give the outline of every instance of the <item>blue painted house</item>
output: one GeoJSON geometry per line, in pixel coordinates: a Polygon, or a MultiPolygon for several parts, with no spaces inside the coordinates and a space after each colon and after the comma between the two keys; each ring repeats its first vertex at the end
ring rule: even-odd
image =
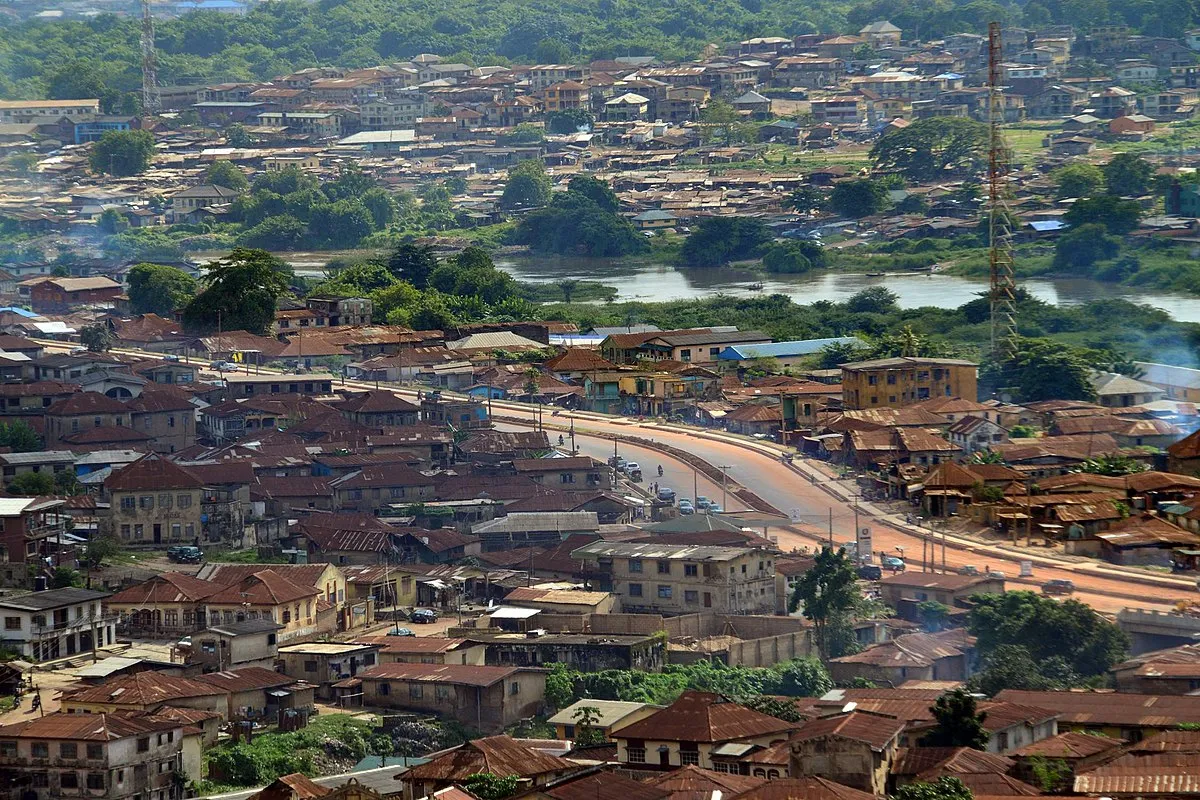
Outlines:
{"type": "Polygon", "coordinates": [[[849,336],[767,343],[734,345],[727,347],[717,355],[717,363],[729,366],[742,366],[741,362],[768,358],[776,360],[784,367],[797,366],[829,345],[844,345],[851,344],[866,348],[867,344],[857,337],[849,336]]]}
{"type": "Polygon", "coordinates": [[[74,144],[81,144],[98,141],[106,133],[112,131],[127,131],[133,129],[137,117],[111,116],[95,116],[74,121],[74,144]]]}

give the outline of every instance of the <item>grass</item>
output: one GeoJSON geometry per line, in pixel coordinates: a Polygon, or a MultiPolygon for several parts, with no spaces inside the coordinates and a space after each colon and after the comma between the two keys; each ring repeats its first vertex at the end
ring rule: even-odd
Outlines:
{"type": "Polygon", "coordinates": [[[256,549],[231,550],[223,548],[217,548],[206,553],[206,560],[215,562],[249,564],[256,564],[260,563],[267,564],[274,563],[278,564],[287,563],[286,559],[282,556],[276,556],[265,558],[260,557],[256,549]]]}

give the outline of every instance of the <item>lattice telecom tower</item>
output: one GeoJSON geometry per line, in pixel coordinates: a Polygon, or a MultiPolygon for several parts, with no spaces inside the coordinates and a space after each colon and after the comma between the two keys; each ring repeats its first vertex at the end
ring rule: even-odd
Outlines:
{"type": "Polygon", "coordinates": [[[161,109],[160,96],[156,73],[156,55],[154,21],[149,0],[141,0],[142,12],[142,27],[140,44],[142,60],[142,96],[143,112],[148,113],[158,113],[161,109]]]}
{"type": "Polygon", "coordinates": [[[988,192],[991,334],[991,346],[994,357],[1007,361],[1015,354],[1016,338],[1015,280],[1007,181],[1009,168],[1008,151],[1003,138],[1001,126],[1004,119],[1003,72],[1003,50],[1000,24],[992,21],[989,25],[988,77],[989,99],[989,147],[988,192]]]}

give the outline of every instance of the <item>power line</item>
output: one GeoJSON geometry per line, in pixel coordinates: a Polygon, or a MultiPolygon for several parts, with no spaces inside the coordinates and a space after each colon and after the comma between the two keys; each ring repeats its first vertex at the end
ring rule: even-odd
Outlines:
{"type": "Polygon", "coordinates": [[[1017,337],[1015,299],[1015,282],[1010,212],[1007,200],[1007,177],[1009,170],[1008,150],[1003,138],[1001,126],[1004,119],[1003,70],[1003,53],[1001,27],[998,22],[990,22],[988,29],[989,36],[988,67],[989,108],[988,114],[989,132],[988,202],[991,330],[990,340],[992,356],[1003,362],[1009,362],[1015,355],[1017,337]]]}

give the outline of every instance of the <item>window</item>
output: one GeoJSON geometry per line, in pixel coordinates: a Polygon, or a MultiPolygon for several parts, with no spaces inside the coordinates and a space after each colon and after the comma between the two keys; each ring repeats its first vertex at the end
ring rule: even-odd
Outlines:
{"type": "Polygon", "coordinates": [[[641,583],[629,583],[629,596],[634,597],[643,597],[643,587],[641,583]]]}
{"type": "Polygon", "coordinates": [[[897,381],[896,373],[888,373],[886,383],[889,385],[895,385],[897,381]]]}
{"type": "Polygon", "coordinates": [[[684,564],[684,575],[688,577],[694,577],[698,575],[698,566],[695,564],[684,564]]]}
{"type": "Polygon", "coordinates": [[[658,585],[657,590],[657,594],[660,599],[668,599],[672,598],[672,585],[658,585]]]}
{"type": "Polygon", "coordinates": [[[657,574],[671,574],[671,564],[669,561],[659,560],[657,563],[657,574]]]}
{"type": "Polygon", "coordinates": [[[123,496],[120,501],[120,506],[123,511],[130,511],[134,509],[136,504],[135,498],[132,496],[123,496]]]}
{"type": "Polygon", "coordinates": [[[282,623],[286,624],[290,623],[291,619],[291,612],[288,610],[284,610],[282,613],[282,623]]]}
{"type": "Polygon", "coordinates": [[[0,741],[0,757],[17,757],[17,741],[0,741]]]}
{"type": "Polygon", "coordinates": [[[692,604],[694,603],[698,603],[698,592],[690,590],[685,590],[684,598],[686,603],[692,604]]]}
{"type": "Polygon", "coordinates": [[[509,695],[516,695],[520,693],[520,683],[517,681],[511,681],[509,688],[509,695]]]}
{"type": "Polygon", "coordinates": [[[680,763],[683,765],[688,765],[699,766],[699,755],[698,751],[691,751],[681,750],[680,755],[680,763]]]}
{"type": "Polygon", "coordinates": [[[574,483],[575,479],[573,473],[560,473],[560,482],[564,484],[570,484],[574,483]]]}
{"type": "Polygon", "coordinates": [[[141,540],[144,535],[144,526],[141,524],[134,524],[134,536],[135,540],[141,540]]]}
{"type": "Polygon", "coordinates": [[[122,524],[120,527],[120,534],[122,538],[128,540],[131,535],[131,525],[127,524],[122,524]]]}
{"type": "Polygon", "coordinates": [[[60,758],[73,760],[78,758],[77,745],[73,742],[62,742],[59,747],[60,753],[60,758]]]}
{"type": "Polygon", "coordinates": [[[190,508],[192,504],[192,496],[190,495],[182,494],[177,496],[176,501],[177,507],[181,509],[190,508]]]}
{"type": "Polygon", "coordinates": [[[31,780],[31,785],[35,788],[48,788],[49,782],[47,773],[43,772],[32,773],[31,780]]]}
{"type": "Polygon", "coordinates": [[[149,737],[145,737],[137,739],[137,752],[148,752],[150,748],[150,744],[149,737]]]}
{"type": "Polygon", "coordinates": [[[210,654],[216,654],[216,642],[212,640],[206,640],[201,642],[201,648],[203,653],[210,654]]]}
{"type": "Polygon", "coordinates": [[[160,494],[157,501],[160,508],[167,509],[172,508],[172,496],[169,494],[160,494]]]}
{"type": "Polygon", "coordinates": [[[646,751],[644,747],[627,747],[627,759],[629,763],[645,763],[646,757],[646,751]]]}
{"type": "Polygon", "coordinates": [[[150,495],[138,497],[138,502],[139,508],[146,510],[150,510],[154,508],[154,497],[150,495]]]}
{"type": "Polygon", "coordinates": [[[31,745],[31,758],[49,758],[49,746],[47,742],[33,742],[31,745]]]}
{"type": "Polygon", "coordinates": [[[423,685],[416,683],[411,683],[409,686],[409,693],[410,699],[421,699],[423,696],[423,685]]]}
{"type": "Polygon", "coordinates": [[[378,690],[379,694],[385,696],[390,695],[390,684],[385,682],[379,684],[378,690]]]}
{"type": "Polygon", "coordinates": [[[13,617],[5,617],[4,625],[4,629],[8,631],[18,631],[22,630],[21,619],[18,615],[13,617]]]}
{"type": "Polygon", "coordinates": [[[102,773],[88,773],[86,783],[88,790],[104,790],[106,787],[105,775],[102,773]]]}
{"type": "Polygon", "coordinates": [[[640,573],[643,571],[641,559],[629,559],[628,564],[628,571],[631,573],[640,573]]]}
{"type": "Polygon", "coordinates": [[[100,759],[104,757],[103,747],[101,744],[89,743],[86,747],[86,755],[88,759],[100,759]]]}
{"type": "Polygon", "coordinates": [[[317,662],[314,660],[306,660],[304,663],[304,671],[309,672],[317,672],[317,662]]]}
{"type": "Polygon", "coordinates": [[[79,787],[78,778],[78,774],[74,772],[64,772],[60,774],[60,787],[66,789],[76,789],[79,787]]]}
{"type": "Polygon", "coordinates": [[[444,701],[449,699],[450,694],[448,686],[438,685],[435,688],[435,699],[439,701],[444,701]]]}
{"type": "Polygon", "coordinates": [[[877,384],[877,375],[868,375],[868,385],[873,386],[877,384]]]}

